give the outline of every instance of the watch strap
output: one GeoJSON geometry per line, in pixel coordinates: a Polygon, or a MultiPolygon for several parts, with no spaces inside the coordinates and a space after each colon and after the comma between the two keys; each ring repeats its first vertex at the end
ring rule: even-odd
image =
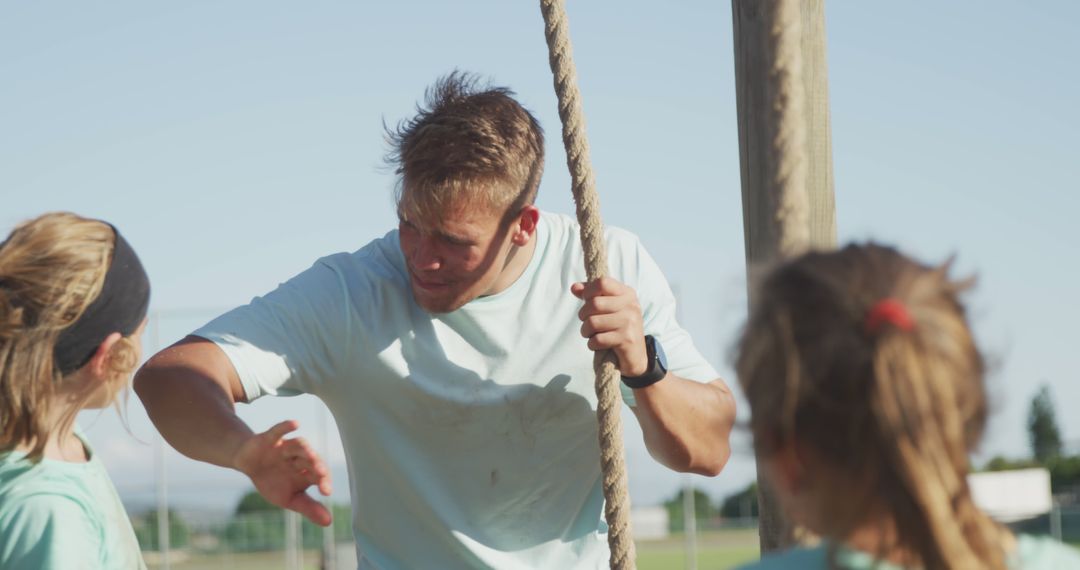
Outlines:
{"type": "Polygon", "coordinates": [[[652,385],[666,377],[667,371],[658,354],[656,338],[651,335],[646,335],[645,340],[648,366],[645,372],[639,376],[621,376],[622,382],[632,389],[639,389],[652,385]]]}

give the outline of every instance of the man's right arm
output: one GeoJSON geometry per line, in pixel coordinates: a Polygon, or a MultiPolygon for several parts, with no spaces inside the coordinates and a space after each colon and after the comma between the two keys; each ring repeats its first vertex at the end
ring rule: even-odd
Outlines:
{"type": "Polygon", "coordinates": [[[324,507],[306,494],[307,487],[315,484],[324,496],[330,493],[330,475],[322,461],[302,438],[284,439],[285,435],[299,427],[295,421],[282,422],[265,432],[256,435],[235,413],[235,403],[246,399],[238,374],[224,351],[208,340],[194,336],[189,336],[151,357],[135,376],[134,387],[156,428],[172,446],[190,458],[238,470],[246,474],[270,502],[299,512],[318,524],[328,525],[331,517],[324,507]]]}
{"type": "Polygon", "coordinates": [[[142,401],[151,419],[164,438],[176,449],[188,457],[226,467],[235,468],[234,461],[238,449],[255,434],[235,413],[234,403],[246,400],[239,377],[225,353],[213,343],[199,337],[189,336],[151,357],[136,375],[134,383],[135,391],[142,401]]]}

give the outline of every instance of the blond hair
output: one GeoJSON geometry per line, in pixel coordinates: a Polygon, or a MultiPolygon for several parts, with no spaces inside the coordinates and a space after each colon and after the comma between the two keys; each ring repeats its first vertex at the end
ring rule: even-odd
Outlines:
{"type": "Polygon", "coordinates": [[[425,103],[411,120],[402,122],[393,130],[387,128],[387,138],[391,148],[386,160],[399,176],[397,191],[397,203],[400,217],[412,221],[439,220],[447,208],[480,207],[511,216],[535,200],[543,170],[544,152],[543,132],[537,120],[513,98],[513,92],[507,88],[482,86],[474,75],[455,71],[437,81],[425,94],[425,103]]]}
{"type": "Polygon", "coordinates": [[[984,383],[984,361],[975,344],[958,294],[971,284],[950,280],[948,263],[939,267],[924,266],[887,247],[872,244],[849,246],[838,252],[806,254],[771,271],[756,290],[751,316],[738,344],[737,373],[752,410],[751,426],[758,455],[766,458],[781,448],[796,444],[829,471],[829,476],[815,478],[811,509],[824,515],[815,532],[841,541],[876,513],[884,512],[896,533],[896,547],[914,557],[926,568],[1006,568],[1001,528],[975,507],[967,483],[968,455],[982,435],[987,417],[987,398],[984,383]],[[867,327],[868,312],[885,299],[900,302],[912,326],[867,327]]]}
{"type": "MultiPolygon", "coordinates": [[[[76,322],[101,291],[115,243],[115,232],[108,224],[69,213],[50,213],[18,225],[0,246],[0,427],[0,453],[8,453],[21,444],[33,445],[26,457],[34,462],[41,458],[50,432],[68,428],[74,420],[75,411],[62,418],[59,426],[49,424],[50,413],[57,404],[56,396],[64,378],[54,361],[55,344],[62,331],[76,322]]],[[[111,388],[129,375],[137,363],[137,349],[130,339],[124,338],[110,350],[106,364],[111,388]]],[[[93,397],[92,393],[86,395],[76,410],[93,397]]]]}

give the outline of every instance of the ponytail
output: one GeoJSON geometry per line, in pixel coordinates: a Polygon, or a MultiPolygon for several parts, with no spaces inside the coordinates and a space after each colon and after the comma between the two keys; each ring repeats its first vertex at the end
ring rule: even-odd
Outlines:
{"type": "MultiPolygon", "coordinates": [[[[21,445],[29,444],[28,460],[35,461],[41,459],[50,432],[56,427],[48,424],[59,385],[64,377],[54,363],[54,347],[61,332],[77,320],[100,292],[114,244],[114,232],[108,224],[67,213],[52,213],[18,225],[0,246],[0,454],[6,453],[21,445]]],[[[69,423],[75,420],[73,415],[61,421],[69,423]]]]}

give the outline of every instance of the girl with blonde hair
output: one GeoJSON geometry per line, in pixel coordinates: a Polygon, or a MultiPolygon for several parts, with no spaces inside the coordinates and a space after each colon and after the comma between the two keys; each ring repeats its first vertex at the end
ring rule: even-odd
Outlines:
{"type": "Polygon", "coordinates": [[[74,426],[80,410],[108,407],[126,387],[141,353],[140,341],[149,301],[149,282],[140,261],[125,239],[109,224],[68,213],[50,213],[20,224],[0,246],[0,568],[111,569],[145,568],[133,530],[115,490],[99,458],[74,426]]]}
{"type": "Polygon", "coordinates": [[[976,507],[967,483],[969,456],[983,434],[988,412],[984,361],[975,343],[959,295],[969,284],[949,279],[949,263],[939,267],[924,266],[889,247],[856,244],[835,252],[806,254],[771,271],[755,291],[753,308],[737,348],[736,369],[752,411],[751,428],[759,460],[789,520],[822,538],[821,545],[768,556],[746,569],[814,568],[1031,569],[1080,568],[1079,553],[1049,539],[1015,536],[976,507]]]}

